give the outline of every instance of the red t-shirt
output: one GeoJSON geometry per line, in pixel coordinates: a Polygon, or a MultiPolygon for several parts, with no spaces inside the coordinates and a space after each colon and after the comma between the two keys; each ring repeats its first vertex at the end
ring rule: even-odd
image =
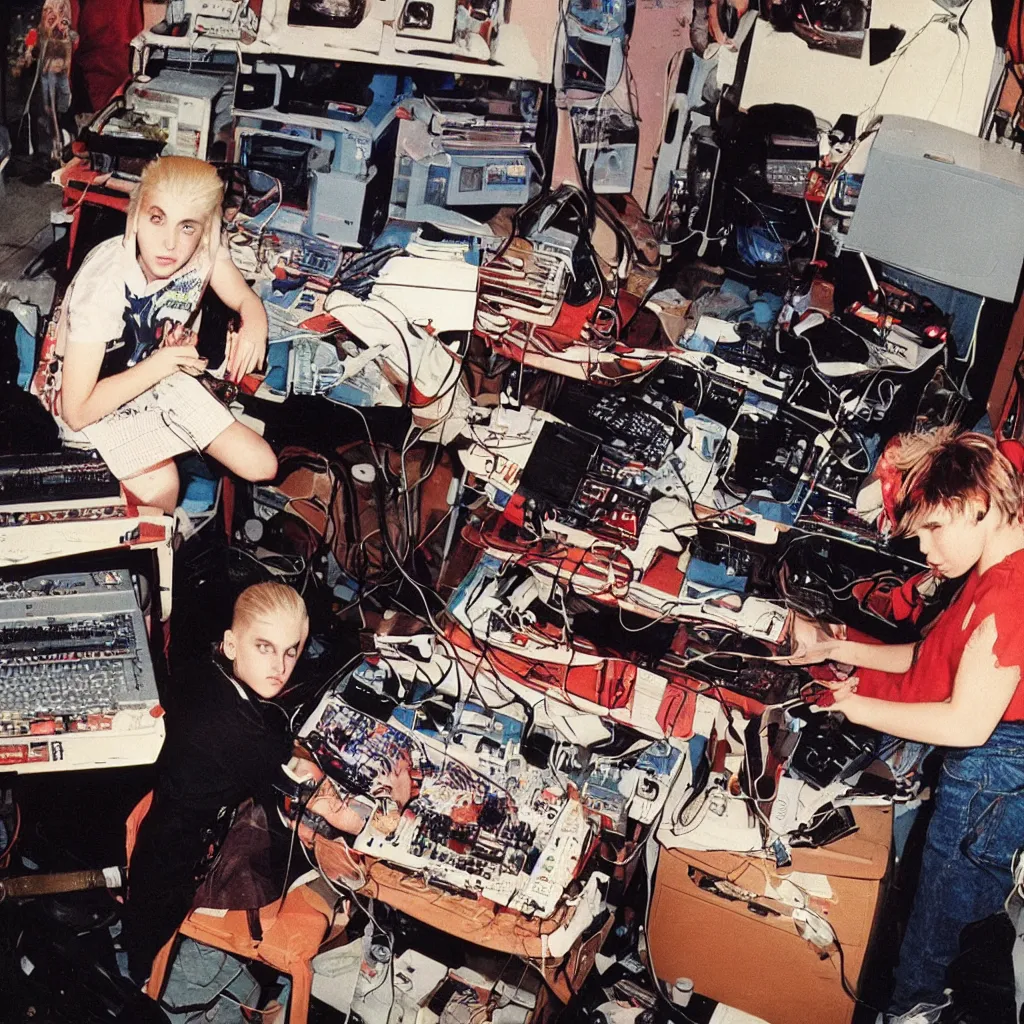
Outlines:
{"type": "MultiPolygon", "coordinates": [[[[936,620],[931,630],[919,645],[913,665],[907,673],[890,673],[867,669],[858,669],[858,694],[907,703],[945,701],[952,693],[955,677],[967,642],[976,628],[990,616],[995,616],[996,637],[994,651],[999,667],[1018,666],[1024,679],[1024,550],[1014,553],[980,575],[972,570],[956,599],[936,620]]],[[[1019,684],[1002,717],[1003,721],[1024,721],[1024,686],[1019,684]]]]}

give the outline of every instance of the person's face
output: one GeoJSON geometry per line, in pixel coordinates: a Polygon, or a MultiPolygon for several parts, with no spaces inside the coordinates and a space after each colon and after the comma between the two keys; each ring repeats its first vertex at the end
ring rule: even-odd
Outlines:
{"type": "Polygon", "coordinates": [[[963,575],[976,565],[982,555],[989,533],[990,522],[997,513],[991,509],[986,516],[980,502],[970,501],[962,511],[939,506],[926,512],[913,534],[918,539],[922,554],[935,573],[947,578],[956,578],[963,575]]]}
{"type": "Polygon", "coordinates": [[[269,699],[276,697],[287,684],[308,635],[308,618],[281,613],[273,617],[260,617],[235,623],[224,633],[223,650],[226,657],[232,661],[234,676],[261,697],[269,699]]]}
{"type": "Polygon", "coordinates": [[[172,278],[192,258],[202,240],[206,219],[205,213],[197,204],[157,188],[147,192],[140,205],[137,233],[138,257],[148,282],[172,278]]]}

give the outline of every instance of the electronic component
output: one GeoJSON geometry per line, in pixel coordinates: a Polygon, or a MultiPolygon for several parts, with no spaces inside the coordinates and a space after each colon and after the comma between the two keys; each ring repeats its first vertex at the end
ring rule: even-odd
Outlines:
{"type": "Polygon", "coordinates": [[[627,193],[631,191],[635,174],[639,133],[637,122],[630,112],[610,107],[602,109],[599,103],[591,107],[574,107],[571,112],[578,159],[583,180],[593,192],[600,194],[627,193]]]}
{"type": "Polygon", "coordinates": [[[626,42],[633,4],[632,0],[599,0],[593,3],[582,0],[569,0],[564,21],[566,38],[563,72],[563,88],[605,93],[613,89],[617,84],[623,71],[626,42]]]}
{"type": "Polygon", "coordinates": [[[752,390],[774,402],[779,402],[785,393],[786,379],[781,371],[764,372],[752,366],[733,361],[729,350],[730,346],[723,346],[712,353],[678,349],[673,351],[670,356],[671,361],[689,365],[708,377],[718,378],[731,384],[752,390]]]}
{"type": "Polygon", "coordinates": [[[120,483],[110,472],[106,464],[93,453],[71,450],[64,450],[57,453],[0,456],[0,505],[27,502],[44,502],[58,500],[71,502],[99,498],[117,498],[120,494],[120,483]]]}
{"type": "Polygon", "coordinates": [[[237,40],[248,45],[256,41],[264,0],[180,0],[167,5],[166,16],[168,27],[181,26],[178,30],[208,39],[237,40]]]}
{"type": "Polygon", "coordinates": [[[539,522],[548,517],[601,538],[613,540],[635,548],[651,504],[648,498],[612,480],[606,480],[587,470],[595,460],[599,444],[599,438],[565,425],[545,422],[523,471],[519,491],[523,508],[539,522]]]}
{"type": "Polygon", "coordinates": [[[809,137],[774,133],[768,136],[766,167],[766,180],[775,193],[802,199],[805,195],[808,177],[817,165],[819,154],[817,136],[809,137]]]}
{"type": "Polygon", "coordinates": [[[156,124],[167,139],[163,154],[207,159],[211,141],[231,120],[231,79],[223,75],[194,74],[184,70],[167,68],[149,81],[141,76],[129,84],[124,94],[127,109],[156,124]]]}
{"type": "Polygon", "coordinates": [[[432,52],[484,61],[490,60],[497,42],[500,26],[504,22],[506,5],[502,0],[402,0],[395,24],[395,49],[400,52],[432,52]]]}
{"type": "Polygon", "coordinates": [[[164,732],[144,622],[129,574],[122,569],[93,572],[62,573],[0,583],[0,765],[20,772],[78,769],[151,763],[160,751],[164,732]]]}
{"type": "MultiPolygon", "coordinates": [[[[360,249],[379,233],[386,216],[398,129],[395,118],[398,77],[393,74],[376,74],[368,81],[351,86],[358,99],[370,103],[336,103],[326,116],[290,115],[298,124],[269,113],[251,113],[237,117],[234,139],[235,161],[245,167],[263,172],[280,182],[280,201],[245,223],[249,231],[295,231],[283,204],[303,212],[300,234],[338,246],[360,249]]],[[[283,82],[292,80],[278,67],[283,82]]],[[[289,98],[296,87],[288,86],[289,98]]]]}
{"type": "MultiPolygon", "coordinates": [[[[778,656],[779,650],[775,645],[739,633],[731,628],[705,622],[687,624],[682,645],[676,644],[683,651],[680,666],[685,674],[719,689],[731,691],[765,705],[779,704],[799,698],[812,679],[807,671],[798,667],[785,667],[772,660],[778,656]]],[[[675,656],[670,654],[665,661],[671,666],[675,656]]]]}
{"type": "Polygon", "coordinates": [[[555,911],[565,888],[581,868],[589,851],[591,831],[579,800],[567,794],[550,768],[531,766],[519,752],[524,723],[506,712],[494,712],[474,702],[460,702],[453,710],[399,707],[386,724],[350,708],[341,693],[328,694],[300,730],[300,738],[344,794],[356,794],[377,804],[354,844],[356,850],[421,873],[428,882],[444,890],[487,899],[522,912],[547,918],[555,911]],[[409,800],[380,801],[388,790],[396,798],[405,778],[411,781],[409,800]]]}
{"type": "Polygon", "coordinates": [[[682,432],[671,413],[664,411],[656,397],[652,402],[645,392],[634,394],[619,390],[602,393],[595,402],[592,390],[575,382],[569,382],[552,411],[561,418],[595,433],[618,454],[638,460],[642,465],[656,470],[681,438],[682,432]]]}
{"type": "Polygon", "coordinates": [[[507,104],[482,100],[477,107],[464,103],[443,103],[438,99],[404,101],[403,107],[409,115],[400,122],[394,180],[391,193],[390,216],[404,220],[423,221],[466,231],[478,231],[482,227],[473,215],[487,216],[487,211],[474,211],[475,207],[520,206],[528,201],[536,175],[533,156],[537,114],[529,97],[522,96],[518,106],[529,113],[507,113],[507,104]]]}

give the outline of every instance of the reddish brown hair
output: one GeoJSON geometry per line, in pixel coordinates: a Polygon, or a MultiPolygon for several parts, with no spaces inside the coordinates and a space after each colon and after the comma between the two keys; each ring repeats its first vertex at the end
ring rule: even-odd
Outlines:
{"type": "Polygon", "coordinates": [[[995,442],[991,437],[975,432],[956,433],[955,428],[943,427],[929,432],[902,435],[897,444],[887,452],[887,459],[904,474],[895,504],[896,536],[906,535],[913,532],[926,512],[939,506],[962,514],[971,501],[978,502],[986,512],[994,505],[1006,521],[1020,520],[1024,506],[1024,488],[1021,477],[1006,457],[999,452],[995,442]]]}

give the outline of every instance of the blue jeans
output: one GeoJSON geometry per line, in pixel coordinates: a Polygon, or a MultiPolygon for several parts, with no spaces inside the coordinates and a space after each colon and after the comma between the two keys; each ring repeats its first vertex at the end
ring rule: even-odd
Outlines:
{"type": "Polygon", "coordinates": [[[890,1012],[902,1014],[919,1002],[935,1004],[942,1002],[946,968],[957,954],[960,931],[966,925],[1000,911],[1012,887],[1011,862],[1014,852],[1024,844],[1024,723],[1001,723],[982,747],[946,751],[936,792],[933,816],[928,829],[919,885],[898,961],[890,1012]]]}

